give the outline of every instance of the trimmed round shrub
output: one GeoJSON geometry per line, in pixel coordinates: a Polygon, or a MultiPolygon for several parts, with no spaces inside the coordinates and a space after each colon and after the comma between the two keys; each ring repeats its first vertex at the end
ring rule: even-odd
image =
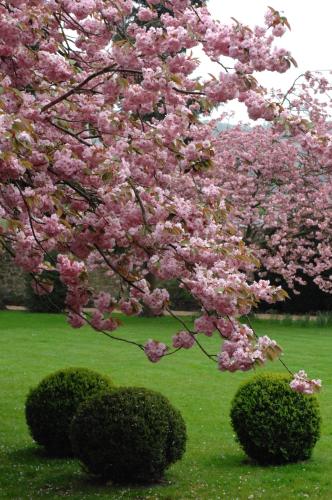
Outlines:
{"type": "Polygon", "coordinates": [[[39,383],[37,387],[31,390],[27,396],[25,408],[26,420],[31,434],[34,440],[39,444],[45,447],[48,453],[54,456],[68,456],[72,455],[71,445],[69,437],[69,429],[72,419],[80,404],[88,398],[101,393],[110,392],[113,388],[113,384],[109,378],[89,369],[83,368],[66,368],[58,371],[46,377],[39,383]]]}
{"type": "Polygon", "coordinates": [[[291,379],[285,375],[266,374],[255,377],[241,386],[234,397],[231,408],[231,422],[239,443],[247,455],[261,464],[279,464],[308,459],[320,435],[320,426],[321,420],[319,408],[316,397],[298,393],[291,389],[289,385],[291,379]]]}
{"type": "Polygon", "coordinates": [[[131,387],[117,389],[112,393],[94,397],[80,406],[72,422],[71,429],[72,446],[75,454],[90,472],[117,483],[146,482],[152,482],[160,478],[167,467],[181,458],[185,450],[186,438],[186,429],[184,421],[181,415],[162,394],[144,388],[131,387]]]}

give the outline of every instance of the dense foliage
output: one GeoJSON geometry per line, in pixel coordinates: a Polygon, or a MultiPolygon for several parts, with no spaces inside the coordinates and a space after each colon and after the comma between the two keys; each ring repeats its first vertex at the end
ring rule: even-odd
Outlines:
{"type": "Polygon", "coordinates": [[[263,374],[254,378],[240,387],[233,400],[231,410],[231,422],[239,443],[248,456],[262,464],[278,464],[308,459],[320,435],[320,414],[317,400],[315,396],[307,395],[294,392],[289,385],[290,377],[263,374]]]}
{"type": "Polygon", "coordinates": [[[109,378],[91,370],[83,368],[67,368],[56,372],[46,377],[33,389],[31,389],[27,397],[25,407],[26,419],[30,432],[34,440],[40,445],[44,446],[49,454],[57,456],[69,456],[72,452],[69,437],[69,427],[72,419],[79,405],[88,398],[99,393],[111,392],[113,385],[109,378]]]}
{"type": "Polygon", "coordinates": [[[168,280],[170,281],[163,282],[162,286],[167,290],[170,296],[170,308],[175,311],[199,311],[200,307],[199,302],[184,288],[180,288],[178,280],[168,280]]]}
{"type": "Polygon", "coordinates": [[[43,273],[44,277],[52,281],[53,285],[51,293],[47,294],[40,294],[36,293],[31,285],[33,280],[29,275],[28,275],[26,306],[29,310],[35,312],[41,312],[58,313],[65,310],[65,306],[66,288],[59,278],[58,272],[50,272],[43,273]]]}
{"type": "Polygon", "coordinates": [[[185,450],[186,438],[186,427],[181,415],[161,393],[141,388],[131,387],[117,389],[113,393],[97,396],[82,404],[73,420],[71,428],[71,437],[73,449],[76,455],[90,472],[114,481],[128,483],[136,481],[150,482],[159,479],[167,467],[181,458],[185,450]]]}

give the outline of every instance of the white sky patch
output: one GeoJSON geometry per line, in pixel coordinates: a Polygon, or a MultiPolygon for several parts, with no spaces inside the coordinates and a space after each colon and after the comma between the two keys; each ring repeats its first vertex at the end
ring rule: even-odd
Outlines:
{"type": "MultiPolygon", "coordinates": [[[[292,68],[284,74],[266,72],[255,75],[260,83],[265,87],[279,89],[286,92],[294,81],[296,77],[308,70],[332,70],[332,0],[317,0],[313,3],[305,0],[208,0],[208,7],[214,18],[218,19],[223,23],[227,24],[232,22],[231,17],[236,18],[239,22],[252,26],[264,24],[264,17],[269,5],[287,17],[292,29],[279,39],[276,39],[276,45],[288,49],[298,64],[298,68],[292,68]]],[[[210,73],[218,75],[221,68],[217,65],[212,63],[199,52],[195,52],[202,62],[200,70],[201,75],[210,73]]],[[[233,122],[240,121],[248,121],[246,110],[242,103],[233,102],[222,109],[230,109],[235,111],[233,122]]]]}

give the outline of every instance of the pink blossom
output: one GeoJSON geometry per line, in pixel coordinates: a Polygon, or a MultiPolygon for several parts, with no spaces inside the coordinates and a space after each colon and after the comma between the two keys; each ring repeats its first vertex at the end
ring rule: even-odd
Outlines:
{"type": "Polygon", "coordinates": [[[176,348],[183,348],[188,349],[192,347],[195,343],[195,339],[193,335],[186,331],[180,331],[174,336],[173,337],[173,347],[176,348]]]}
{"type": "Polygon", "coordinates": [[[68,320],[70,324],[73,328],[78,328],[82,327],[85,323],[85,321],[83,317],[75,313],[73,313],[69,312],[68,316],[68,320]]]}
{"type": "Polygon", "coordinates": [[[58,216],[56,214],[52,214],[49,218],[44,216],[42,220],[43,224],[43,231],[50,237],[55,237],[59,235],[65,228],[60,224],[58,216]]]}
{"type": "Polygon", "coordinates": [[[295,373],[293,379],[290,383],[290,387],[296,391],[306,394],[312,394],[320,391],[321,387],[321,380],[315,379],[310,380],[304,370],[300,370],[299,372],[295,373]]]}
{"type": "Polygon", "coordinates": [[[255,360],[253,354],[248,346],[244,343],[236,342],[231,342],[227,341],[224,342],[222,352],[218,356],[218,366],[221,371],[228,371],[233,372],[239,370],[246,371],[252,368],[254,364],[255,360]]]}
{"type": "Polygon", "coordinates": [[[138,314],[141,312],[142,308],[141,304],[135,298],[131,298],[127,300],[121,299],[119,303],[120,310],[125,314],[129,316],[133,315],[138,314]]]}
{"type": "Polygon", "coordinates": [[[143,300],[146,305],[155,313],[157,314],[161,312],[167,303],[169,299],[169,295],[166,289],[162,289],[156,288],[151,293],[143,295],[143,300]]]}
{"type": "Polygon", "coordinates": [[[286,27],[284,25],[280,24],[279,24],[275,26],[272,31],[272,34],[277,37],[281,37],[286,31],[286,27]]]}
{"type": "Polygon", "coordinates": [[[145,345],[144,348],[145,353],[149,360],[154,363],[159,361],[166,353],[168,349],[166,345],[164,343],[150,339],[145,345]]]}
{"type": "Polygon", "coordinates": [[[150,20],[155,18],[157,15],[155,12],[148,8],[140,8],[138,12],[138,17],[140,21],[150,21],[150,20]]]}
{"type": "Polygon", "coordinates": [[[201,332],[208,336],[212,336],[213,333],[216,329],[214,318],[210,316],[205,315],[198,318],[197,318],[194,323],[196,332],[201,332]]]}
{"type": "Polygon", "coordinates": [[[98,295],[94,300],[94,304],[97,309],[102,313],[109,312],[114,308],[114,306],[111,295],[107,292],[101,291],[98,295]]]}
{"type": "Polygon", "coordinates": [[[78,284],[80,277],[85,270],[85,266],[83,262],[74,261],[69,259],[66,255],[58,255],[58,261],[57,268],[60,274],[61,279],[66,285],[70,286],[74,286],[78,284]]]}
{"type": "Polygon", "coordinates": [[[99,310],[95,310],[92,314],[90,321],[91,325],[97,330],[111,331],[115,330],[118,326],[119,323],[118,320],[112,317],[105,317],[99,310]]]}
{"type": "Polygon", "coordinates": [[[39,67],[45,74],[49,80],[56,82],[66,80],[70,77],[71,73],[70,68],[68,64],[60,55],[54,54],[44,51],[39,51],[39,67]]]}

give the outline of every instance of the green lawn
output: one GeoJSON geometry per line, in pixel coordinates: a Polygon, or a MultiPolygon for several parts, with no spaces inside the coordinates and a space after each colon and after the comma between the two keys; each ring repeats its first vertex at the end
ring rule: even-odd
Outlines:
{"type": "MultiPolygon", "coordinates": [[[[331,327],[305,326],[284,326],[275,322],[255,321],[257,333],[266,333],[277,340],[285,349],[284,361],[294,370],[305,368],[311,376],[323,379],[324,389],[319,397],[323,418],[322,436],[310,461],[281,467],[260,467],[249,462],[235,441],[229,422],[230,402],[240,382],[252,375],[245,373],[230,374],[217,371],[216,366],[195,349],[181,352],[164,359],[158,364],[149,363],[141,352],[134,347],[112,341],[88,328],[73,331],[62,315],[47,315],[22,312],[0,312],[0,499],[21,499],[50,498],[67,497],[80,500],[93,498],[122,499],[232,499],[311,498],[330,499],[332,488],[332,407],[331,364],[332,334],[331,327]],[[189,437],[187,451],[182,461],[169,468],[163,484],[129,489],[104,485],[86,475],[75,460],[48,459],[33,443],[26,428],[24,416],[24,401],[29,388],[36,385],[42,377],[58,369],[70,366],[82,366],[91,368],[111,376],[116,384],[143,386],[158,390],[167,396],[176,407],[180,409],[187,423],[189,437]]],[[[178,327],[174,319],[166,318],[125,318],[121,335],[143,342],[148,338],[167,339],[178,327]]],[[[210,352],[216,352],[218,348],[217,340],[205,339],[210,352]]],[[[275,362],[268,365],[268,370],[283,371],[282,364],[275,362]]]]}

